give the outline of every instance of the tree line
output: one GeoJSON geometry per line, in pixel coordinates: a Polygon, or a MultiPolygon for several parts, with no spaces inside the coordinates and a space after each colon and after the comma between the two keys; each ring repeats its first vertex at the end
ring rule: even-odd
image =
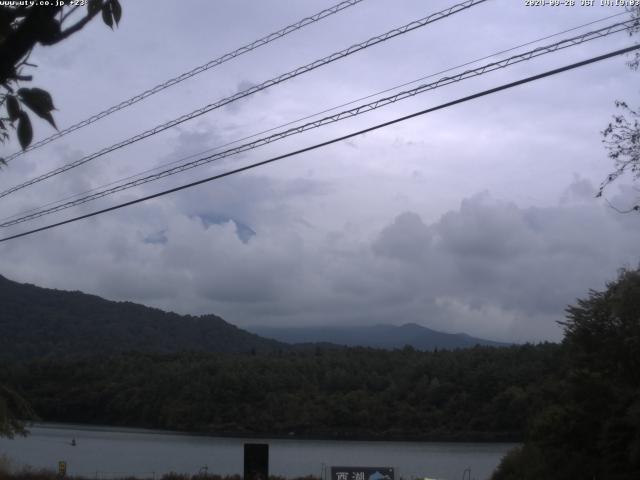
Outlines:
{"type": "Polygon", "coordinates": [[[506,456],[492,480],[574,479],[625,480],[640,477],[640,270],[627,271],[623,270],[616,281],[610,283],[604,292],[591,291],[588,297],[567,308],[567,319],[563,323],[565,336],[561,346],[562,372],[552,380],[553,388],[543,403],[528,420],[524,445],[506,456]]]}
{"type": "Polygon", "coordinates": [[[28,401],[41,419],[48,421],[130,426],[208,433],[353,438],[458,440],[522,440],[528,417],[545,401],[544,397],[553,386],[539,380],[554,376],[563,353],[557,344],[540,344],[505,348],[483,347],[451,351],[421,352],[409,347],[401,350],[387,351],[364,348],[330,349],[318,347],[309,351],[250,354],[219,354],[197,353],[164,354],[133,353],[102,357],[60,360],[48,359],[26,362],[4,362],[0,367],[0,382],[12,386],[28,401]]]}

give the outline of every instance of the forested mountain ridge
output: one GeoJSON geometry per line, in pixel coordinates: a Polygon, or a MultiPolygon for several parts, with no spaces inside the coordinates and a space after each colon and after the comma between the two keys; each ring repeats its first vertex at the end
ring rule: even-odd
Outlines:
{"type": "Polygon", "coordinates": [[[321,326],[281,327],[259,326],[247,327],[247,330],[264,337],[288,343],[326,342],[338,345],[367,347],[388,349],[401,348],[408,345],[419,350],[450,349],[467,348],[477,345],[492,346],[509,346],[507,344],[473,337],[463,333],[451,334],[430,329],[414,323],[408,323],[400,326],[385,324],[366,326],[321,326]]]}
{"type": "Polygon", "coordinates": [[[332,344],[289,345],[250,334],[213,315],[199,317],[183,316],[127,302],[114,302],[79,292],[68,292],[21,284],[0,277],[0,383],[16,391],[31,405],[41,420],[159,428],[225,434],[247,434],[344,438],[486,440],[513,440],[522,438],[525,421],[541,399],[535,381],[557,370],[558,346],[477,347],[452,351],[422,352],[410,347],[392,350],[338,347],[332,344]]]}
{"type": "Polygon", "coordinates": [[[116,302],[80,292],[72,292],[43,288],[28,284],[17,283],[0,276],[0,359],[28,359],[32,358],[101,355],[130,351],[173,353],[185,351],[220,352],[232,353],[256,351],[261,352],[278,350],[289,347],[276,341],[263,338],[243,330],[214,315],[194,316],[177,314],[129,302],[116,302]]]}
{"type": "Polygon", "coordinates": [[[28,360],[33,358],[102,355],[133,351],[155,353],[176,353],[184,351],[225,353],[264,352],[292,349],[300,351],[317,348],[340,349],[342,345],[392,349],[409,345],[420,350],[467,348],[475,345],[504,346],[498,343],[471,337],[464,334],[450,334],[434,331],[412,323],[402,326],[382,325],[367,327],[328,327],[323,334],[323,328],[264,328],[253,333],[234,326],[216,315],[191,316],[172,313],[130,302],[117,302],[77,291],[73,292],[46,288],[14,282],[0,275],[0,359],[28,360]],[[275,335],[276,330],[285,334],[275,335]]]}

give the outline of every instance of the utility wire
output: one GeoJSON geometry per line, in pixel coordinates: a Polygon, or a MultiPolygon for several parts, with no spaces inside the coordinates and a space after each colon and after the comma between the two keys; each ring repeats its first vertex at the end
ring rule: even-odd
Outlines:
{"type": "Polygon", "coordinates": [[[570,32],[623,15],[627,15],[626,11],[609,16],[527,42],[489,55],[466,62],[462,64],[439,71],[420,78],[391,87],[309,115],[252,134],[181,158],[110,182],[79,193],[73,194],[37,207],[31,208],[15,214],[0,218],[1,222],[21,216],[76,198],[119,183],[139,177],[145,174],[187,161],[192,158],[212,152],[223,148],[279,129],[353,104],[357,102],[371,98],[448,72],[506,53],[570,32]]]}
{"type": "Polygon", "coordinates": [[[629,20],[541,47],[469,70],[453,76],[445,77],[433,82],[383,98],[295,127],[256,140],[230,149],[194,160],[160,172],[103,190],[53,207],[40,209],[36,212],[11,220],[0,223],[0,227],[8,227],[54,213],[166,177],[224,158],[269,144],[287,137],[362,114],[440,87],[478,76],[566,48],[570,47],[628,29],[635,21],[629,20]]]}
{"type": "Polygon", "coordinates": [[[277,31],[203,64],[153,87],[94,115],[31,145],[25,149],[12,154],[5,159],[8,162],[25,153],[36,149],[79,129],[91,124],[115,112],[132,105],[161,91],[246,53],[250,52],[275,40],[283,37],[300,29],[362,2],[364,0],[345,0],[327,9],[321,11],[311,16],[302,19],[277,31]]]}
{"type": "Polygon", "coordinates": [[[111,146],[50,171],[16,186],[10,188],[0,193],[0,199],[14,192],[84,164],[113,151],[129,145],[133,143],[151,136],[233,102],[335,61],[375,45],[404,34],[455,14],[479,4],[488,0],[467,0],[446,9],[369,39],[361,43],[357,44],[279,76],[220,100],[134,136],[111,146]]]}
{"type": "Polygon", "coordinates": [[[265,165],[339,142],[388,126],[439,110],[528,83],[567,71],[591,64],[640,49],[640,45],[634,45],[582,61],[551,70],[516,81],[505,84],[445,103],[385,122],[336,138],[252,164],[176,187],[130,201],[55,223],[0,239],[0,243],[15,239],[106,213],[193,187],[265,165]]]}
{"type": "Polygon", "coordinates": [[[35,211],[40,210],[95,191],[153,172],[169,166],[184,162],[192,158],[230,146],[250,139],[303,121],[361,101],[369,99],[430,78],[500,55],[570,32],[623,15],[627,15],[627,11],[618,13],[549,35],[479,58],[419,78],[355,99],[297,119],[284,123],[220,145],[159,165],[84,191],[73,194],[37,207],[27,209],[15,214],[0,218],[0,222],[28,214],[35,211]]]}

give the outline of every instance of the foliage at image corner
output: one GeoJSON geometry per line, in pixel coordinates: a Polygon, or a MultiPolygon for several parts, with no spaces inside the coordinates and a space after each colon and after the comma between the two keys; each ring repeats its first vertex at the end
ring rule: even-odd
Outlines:
{"type": "Polygon", "coordinates": [[[27,432],[25,422],[29,420],[35,420],[36,416],[33,410],[27,401],[12,389],[0,383],[0,437],[12,438],[17,435],[26,436],[27,432]]]}
{"type": "MultiPolygon", "coordinates": [[[[601,184],[596,194],[597,198],[603,197],[605,191],[610,185],[621,177],[629,176],[634,183],[640,180],[640,110],[630,107],[627,101],[615,100],[615,106],[618,112],[613,116],[612,120],[602,132],[602,141],[608,151],[608,155],[614,164],[614,169],[601,184]]],[[[640,33],[640,6],[626,7],[634,21],[634,26],[627,31],[631,37],[640,33]]],[[[620,213],[640,212],[640,199],[636,199],[635,205],[619,208],[608,202],[610,206],[620,213]]],[[[631,70],[638,71],[640,67],[640,53],[636,50],[633,58],[627,64],[631,70]]],[[[634,186],[635,191],[640,191],[634,186]]]]}
{"type": "MultiPolygon", "coordinates": [[[[75,14],[80,6],[43,6],[15,4],[0,4],[0,113],[0,139],[1,144],[9,140],[14,131],[23,150],[27,149],[33,139],[33,128],[29,112],[33,113],[57,129],[52,113],[55,109],[52,97],[46,90],[36,87],[22,86],[34,79],[24,71],[37,66],[27,62],[31,53],[36,45],[53,46],[79,31],[100,13],[104,23],[111,28],[120,23],[122,10],[119,0],[88,0],[85,14],[79,18],[75,14]]],[[[26,433],[23,419],[33,418],[33,413],[27,403],[14,391],[0,383],[0,436],[12,436],[26,433]]],[[[0,157],[0,167],[7,164],[5,159],[0,157]]]]}
{"type": "Polygon", "coordinates": [[[526,480],[544,478],[550,480],[573,478],[608,480],[626,480],[640,477],[640,270],[620,270],[617,280],[608,284],[604,291],[590,291],[588,297],[567,308],[567,320],[560,322],[564,329],[563,348],[567,355],[567,369],[562,380],[562,396],[549,403],[529,422],[525,443],[505,456],[491,480],[526,480]]]}
{"type": "MultiPolygon", "coordinates": [[[[23,87],[24,84],[33,80],[33,76],[26,74],[25,70],[37,66],[27,62],[31,52],[36,45],[48,46],[55,45],[80,30],[100,13],[104,23],[111,28],[118,25],[121,19],[122,11],[119,0],[88,0],[85,14],[71,24],[70,20],[79,7],[64,6],[0,5],[0,86],[2,90],[0,94],[0,112],[4,105],[4,115],[0,116],[0,142],[3,143],[10,139],[14,131],[23,150],[27,149],[33,139],[33,128],[29,113],[33,113],[57,129],[52,113],[55,109],[52,97],[45,89],[34,87],[23,87]]],[[[0,157],[0,166],[7,163],[0,157]]]]}

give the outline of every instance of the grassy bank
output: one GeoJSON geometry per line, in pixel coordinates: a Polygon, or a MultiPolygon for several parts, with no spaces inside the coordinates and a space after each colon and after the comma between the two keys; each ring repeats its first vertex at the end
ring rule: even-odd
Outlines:
{"type": "MultiPolygon", "coordinates": [[[[102,477],[98,471],[98,476],[91,476],[87,477],[81,476],[66,476],[65,479],[70,480],[94,480],[99,479],[120,480],[139,480],[143,479],[156,480],[243,480],[242,476],[238,475],[224,476],[212,474],[184,474],[172,473],[161,475],[143,477],[123,476],[119,477],[103,475],[102,477]]],[[[39,470],[28,469],[17,472],[0,471],[0,480],[61,480],[56,472],[49,470],[39,470]]],[[[288,478],[276,476],[270,476],[268,480],[321,480],[317,477],[312,476],[288,478]]]]}

